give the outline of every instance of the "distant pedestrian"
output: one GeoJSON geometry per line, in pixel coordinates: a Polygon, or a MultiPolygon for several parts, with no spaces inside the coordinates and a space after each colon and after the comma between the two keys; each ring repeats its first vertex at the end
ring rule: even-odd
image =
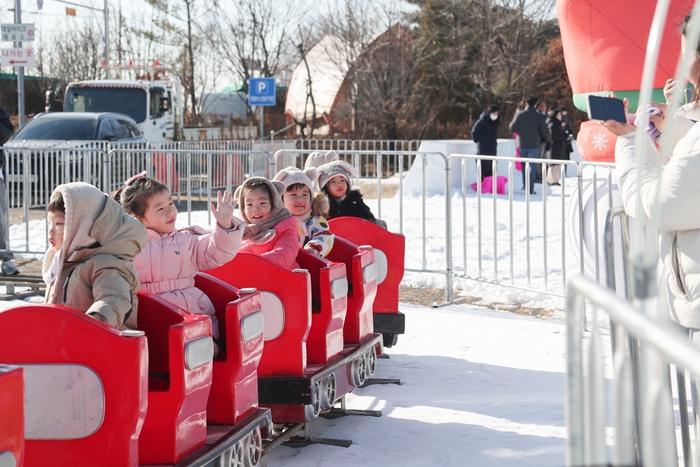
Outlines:
{"type": "MultiPolygon", "coordinates": [[[[527,100],[527,107],[516,115],[510,125],[510,130],[515,133],[518,133],[516,144],[522,158],[536,159],[540,158],[540,144],[543,139],[548,144],[551,140],[551,134],[547,126],[545,118],[535,107],[538,102],[538,97],[531,95],[527,100]]],[[[529,184],[525,179],[526,165],[523,164],[522,172],[523,182],[523,190],[529,189],[530,194],[536,194],[534,189],[537,167],[530,167],[530,171],[529,184]]]]}
{"type": "MultiPolygon", "coordinates": [[[[9,212],[7,193],[5,166],[5,157],[4,152],[0,149],[0,261],[1,259],[0,271],[5,275],[16,275],[20,272],[11,260],[13,256],[12,252],[7,251],[8,220],[9,212]]],[[[0,146],[4,145],[11,137],[14,132],[14,126],[10,120],[10,114],[2,107],[0,107],[0,146]]]]}
{"type": "MultiPolygon", "coordinates": [[[[554,108],[551,113],[551,115],[547,120],[547,124],[551,134],[551,143],[550,148],[546,153],[546,158],[554,160],[565,160],[568,155],[566,151],[567,134],[565,130],[565,123],[560,109],[554,108]]],[[[561,164],[552,164],[547,167],[546,176],[548,184],[557,186],[560,185],[561,169],[561,164]]]]}
{"type": "MultiPolygon", "coordinates": [[[[497,139],[500,122],[499,105],[492,104],[486,111],[482,112],[479,118],[473,127],[471,132],[472,140],[477,144],[477,155],[497,155],[497,139]]],[[[485,178],[493,175],[493,162],[490,160],[481,160],[481,181],[485,178]]]]}

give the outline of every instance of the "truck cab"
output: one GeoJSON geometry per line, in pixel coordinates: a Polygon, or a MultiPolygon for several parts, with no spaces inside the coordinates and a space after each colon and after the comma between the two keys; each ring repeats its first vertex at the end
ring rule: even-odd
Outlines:
{"type": "Polygon", "coordinates": [[[139,128],[147,140],[151,142],[171,141],[178,139],[179,132],[182,127],[182,115],[179,94],[179,87],[176,82],[163,80],[148,81],[144,80],[127,81],[119,80],[89,80],[70,83],[67,87],[64,103],[64,112],[115,112],[127,115],[135,120],[139,128]]]}

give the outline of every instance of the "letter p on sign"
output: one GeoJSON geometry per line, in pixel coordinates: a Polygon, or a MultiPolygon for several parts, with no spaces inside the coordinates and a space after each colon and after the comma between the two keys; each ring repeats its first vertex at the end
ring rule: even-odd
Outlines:
{"type": "Polygon", "coordinates": [[[261,95],[265,95],[266,94],[267,86],[268,86],[266,81],[259,81],[255,84],[257,84],[257,93],[261,95]]]}

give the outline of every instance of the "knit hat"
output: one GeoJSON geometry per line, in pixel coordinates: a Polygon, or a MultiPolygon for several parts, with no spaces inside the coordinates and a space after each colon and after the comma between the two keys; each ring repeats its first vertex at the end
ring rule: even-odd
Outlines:
{"type": "Polygon", "coordinates": [[[278,181],[284,184],[285,190],[291,186],[300,183],[308,187],[312,197],[315,191],[314,183],[318,178],[319,174],[318,170],[314,167],[305,168],[304,171],[292,166],[289,166],[279,171],[272,180],[274,181],[278,181]]]}
{"type": "Polygon", "coordinates": [[[305,162],[304,168],[314,167],[318,167],[324,164],[337,160],[339,157],[337,153],[332,150],[327,151],[315,151],[310,154],[307,158],[305,162]]]}
{"type": "Polygon", "coordinates": [[[341,160],[337,160],[318,167],[319,175],[318,179],[319,187],[322,189],[332,177],[339,175],[344,177],[349,187],[351,186],[351,182],[350,177],[359,177],[359,172],[350,164],[341,160]]]}

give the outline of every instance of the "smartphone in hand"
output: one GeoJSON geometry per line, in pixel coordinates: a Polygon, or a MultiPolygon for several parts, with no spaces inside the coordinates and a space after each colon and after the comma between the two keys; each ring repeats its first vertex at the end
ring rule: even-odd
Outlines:
{"type": "Polygon", "coordinates": [[[627,119],[625,113],[623,101],[619,99],[611,97],[606,97],[591,95],[587,95],[587,106],[589,119],[600,121],[614,120],[620,123],[627,123],[627,119]]]}

